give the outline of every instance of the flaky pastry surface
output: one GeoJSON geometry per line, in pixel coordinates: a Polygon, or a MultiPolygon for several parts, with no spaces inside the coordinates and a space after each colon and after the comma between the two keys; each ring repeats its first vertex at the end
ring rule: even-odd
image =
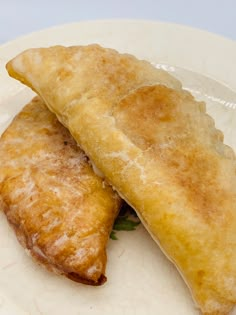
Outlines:
{"type": "Polygon", "coordinates": [[[224,145],[222,133],[215,129],[213,120],[205,113],[205,104],[196,102],[190,94],[181,89],[180,83],[169,75],[156,69],[149,64],[128,55],[122,55],[112,50],[102,48],[96,45],[84,47],[71,47],[67,48],[59,46],[46,49],[34,49],[24,52],[11,61],[7,66],[10,75],[18,79],[32,88],[43,97],[48,107],[54,112],[99,169],[124,199],[136,210],[149,232],[160,245],[164,252],[174,263],[182,275],[203,314],[214,315],[226,315],[236,302],[236,164],[233,150],[224,145]]]}
{"type": "Polygon", "coordinates": [[[94,174],[86,156],[78,147],[69,133],[58,121],[55,115],[50,112],[39,98],[35,98],[31,103],[26,106],[16,117],[0,139],[0,192],[1,204],[9,222],[13,227],[20,242],[31,254],[36,260],[57,273],[63,274],[72,280],[88,284],[97,285],[102,284],[106,279],[105,274],[106,260],[106,247],[109,236],[120,205],[120,199],[104,181],[94,174]]]}

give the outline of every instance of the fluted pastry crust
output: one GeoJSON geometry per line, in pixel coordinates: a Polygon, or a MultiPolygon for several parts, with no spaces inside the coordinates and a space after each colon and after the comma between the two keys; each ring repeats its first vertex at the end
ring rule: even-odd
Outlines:
{"type": "Polygon", "coordinates": [[[53,47],[46,49],[34,49],[23,52],[6,66],[10,75],[27,84],[43,97],[48,107],[54,112],[99,169],[124,199],[134,208],[153,237],[160,245],[166,255],[173,261],[185,280],[203,314],[214,315],[227,315],[236,301],[236,167],[235,156],[232,150],[223,144],[223,134],[215,129],[213,119],[206,114],[204,103],[198,102],[187,92],[181,89],[180,83],[169,75],[156,69],[149,64],[128,55],[122,55],[114,51],[92,45],[85,47],[53,47]]]}
{"type": "Polygon", "coordinates": [[[118,211],[120,203],[120,199],[105,182],[94,173],[85,155],[78,147],[69,133],[58,121],[55,115],[50,112],[41,100],[37,97],[22,110],[16,117],[0,139],[0,194],[1,204],[9,222],[13,227],[20,242],[37,261],[56,273],[62,274],[75,281],[95,285],[101,285],[106,279],[105,275],[106,259],[106,246],[112,226],[118,211]]]}

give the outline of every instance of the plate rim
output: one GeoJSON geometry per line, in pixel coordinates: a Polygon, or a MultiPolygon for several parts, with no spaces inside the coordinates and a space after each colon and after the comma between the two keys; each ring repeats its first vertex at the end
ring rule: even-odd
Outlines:
{"type": "Polygon", "coordinates": [[[36,35],[39,33],[45,32],[51,30],[56,30],[60,28],[64,28],[70,26],[76,26],[82,24],[87,24],[114,23],[122,23],[126,22],[131,23],[154,24],[162,26],[168,26],[180,28],[185,29],[189,31],[205,33],[203,34],[214,37],[219,40],[225,40],[230,42],[236,46],[236,40],[220,34],[200,28],[191,26],[186,24],[179,23],[161,20],[145,19],[135,19],[123,18],[125,19],[119,18],[113,18],[111,19],[94,19],[83,20],[53,25],[51,26],[27,33],[21,35],[8,41],[4,42],[0,45],[0,50],[6,46],[14,44],[19,41],[26,40],[31,37],[36,35]]]}

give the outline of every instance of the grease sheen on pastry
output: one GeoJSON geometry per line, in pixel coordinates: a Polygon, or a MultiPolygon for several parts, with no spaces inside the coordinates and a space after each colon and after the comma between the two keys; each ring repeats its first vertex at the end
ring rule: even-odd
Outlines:
{"type": "Polygon", "coordinates": [[[224,315],[229,313],[236,301],[236,164],[233,150],[223,144],[223,134],[215,129],[213,119],[206,114],[204,103],[196,102],[192,96],[181,88],[179,82],[166,73],[156,69],[146,62],[140,61],[130,55],[122,55],[113,50],[105,49],[95,45],[84,47],[53,47],[45,49],[32,49],[24,52],[7,64],[9,74],[31,87],[44,99],[47,105],[70,131],[73,136],[89,157],[124,199],[135,209],[153,238],[159,243],[164,252],[174,263],[182,275],[203,314],[214,315],[224,315]]]}
{"type": "Polygon", "coordinates": [[[85,155],[78,147],[69,133],[58,121],[55,115],[50,112],[39,98],[35,98],[31,103],[26,106],[16,117],[0,139],[0,201],[9,222],[15,230],[18,240],[31,254],[36,260],[51,270],[64,275],[75,281],[95,285],[101,285],[106,279],[105,275],[106,259],[106,244],[120,205],[120,199],[92,170],[85,155]]]}

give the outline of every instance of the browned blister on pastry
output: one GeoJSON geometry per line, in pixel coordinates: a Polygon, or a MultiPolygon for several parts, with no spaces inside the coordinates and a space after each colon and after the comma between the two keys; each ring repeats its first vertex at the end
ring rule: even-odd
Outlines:
{"type": "Polygon", "coordinates": [[[42,96],[50,109],[55,112],[60,120],[68,129],[96,166],[105,176],[119,193],[137,212],[147,229],[179,270],[190,289],[194,298],[203,314],[214,315],[227,315],[236,302],[236,163],[233,151],[222,143],[222,133],[215,129],[213,120],[205,113],[205,104],[196,102],[192,96],[181,88],[179,82],[166,73],[159,71],[146,62],[140,61],[129,55],[123,55],[111,50],[92,45],[85,47],[54,47],[46,49],[32,49],[21,54],[7,65],[10,75],[27,84],[42,96]]]}
{"type": "Polygon", "coordinates": [[[16,117],[0,139],[0,196],[4,211],[10,223],[13,227],[20,242],[31,254],[36,260],[51,270],[64,275],[75,281],[93,285],[101,285],[106,279],[105,275],[106,259],[106,247],[109,236],[120,205],[120,199],[105,182],[94,173],[85,155],[78,147],[69,133],[58,121],[55,115],[50,112],[39,98],[35,98],[31,103],[26,106],[16,117]]]}

